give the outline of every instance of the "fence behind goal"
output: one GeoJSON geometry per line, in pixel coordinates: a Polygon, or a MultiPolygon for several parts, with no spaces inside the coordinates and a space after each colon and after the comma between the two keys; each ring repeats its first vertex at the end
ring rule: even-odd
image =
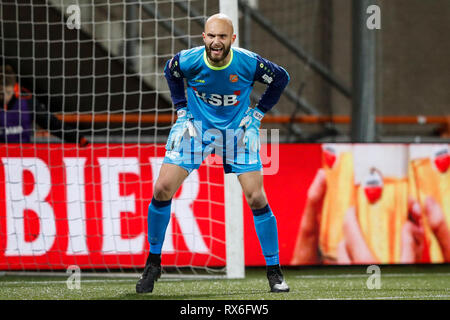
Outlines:
{"type": "MultiPolygon", "coordinates": [[[[99,1],[2,1],[0,7],[1,49],[2,66],[11,65],[15,71],[22,93],[29,89],[37,100],[59,116],[64,123],[61,140],[33,124],[30,144],[21,140],[0,145],[0,270],[64,270],[70,265],[76,265],[83,269],[134,271],[143,268],[148,251],[147,232],[147,211],[165,151],[164,144],[172,124],[176,119],[163,73],[164,63],[177,52],[201,44],[201,25],[207,17],[219,9],[219,1],[99,1]],[[87,147],[63,142],[72,133],[91,142],[87,147]],[[136,122],[109,121],[115,117],[129,114],[138,115],[136,122]],[[151,115],[154,122],[140,121],[144,115],[151,115]],[[92,123],[79,121],[84,117],[91,117],[92,123]],[[106,117],[105,121],[93,121],[99,115],[106,117]],[[161,116],[172,121],[159,122],[161,116]]],[[[226,204],[225,179],[222,166],[210,158],[188,177],[174,198],[172,206],[172,218],[167,230],[163,251],[163,265],[180,273],[227,275],[227,248],[225,220],[226,204]]],[[[16,88],[14,100],[23,98],[16,88]]],[[[237,267],[243,269],[243,259],[237,267]]],[[[26,118],[26,114],[19,114],[19,118],[26,118]]]]}

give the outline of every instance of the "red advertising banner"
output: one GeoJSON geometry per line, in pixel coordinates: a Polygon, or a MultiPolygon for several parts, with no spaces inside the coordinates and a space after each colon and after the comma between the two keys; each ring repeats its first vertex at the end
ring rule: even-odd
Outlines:
{"type": "MultiPolygon", "coordinates": [[[[0,269],[56,269],[75,264],[83,268],[126,268],[143,266],[148,252],[147,231],[147,209],[152,197],[153,187],[165,152],[164,145],[96,145],[89,149],[79,149],[74,146],[56,144],[52,145],[1,145],[0,153],[0,269]]],[[[221,166],[210,165],[202,167],[189,176],[176,195],[172,205],[171,236],[167,237],[164,248],[164,263],[171,265],[223,265],[225,257],[223,170],[221,166]]]]}
{"type": "MultiPolygon", "coordinates": [[[[280,263],[284,265],[375,263],[441,263],[450,261],[450,238],[448,228],[450,224],[450,158],[447,145],[357,144],[283,144],[276,147],[263,146],[261,153],[264,166],[264,188],[270,205],[277,219],[279,233],[280,263]]],[[[148,252],[147,231],[147,211],[164,154],[164,145],[94,145],[84,150],[68,144],[31,145],[0,145],[0,270],[42,269],[64,269],[74,264],[84,268],[130,268],[143,266],[148,252]]],[[[225,262],[224,174],[222,166],[209,157],[199,169],[191,173],[175,196],[172,205],[172,215],[163,249],[163,264],[181,266],[223,266],[225,262]]],[[[247,266],[265,265],[254,227],[252,213],[244,199],[244,228],[245,262],[247,266]]]]}

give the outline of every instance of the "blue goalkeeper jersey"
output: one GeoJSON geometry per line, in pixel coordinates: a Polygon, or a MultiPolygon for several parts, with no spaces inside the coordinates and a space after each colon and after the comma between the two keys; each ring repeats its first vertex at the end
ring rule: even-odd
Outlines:
{"type": "Polygon", "coordinates": [[[288,73],[281,67],[269,61],[250,51],[240,48],[230,48],[231,58],[228,64],[222,67],[215,67],[208,62],[204,45],[180,52],[167,62],[165,69],[165,74],[171,93],[172,100],[177,109],[182,107],[187,106],[196,121],[201,121],[203,131],[213,128],[221,130],[232,129],[237,129],[247,109],[250,105],[250,94],[255,81],[259,81],[268,85],[257,106],[264,113],[273,107],[278,101],[290,78],[288,73]],[[183,79],[186,79],[187,89],[187,101],[185,96],[183,79]]]}

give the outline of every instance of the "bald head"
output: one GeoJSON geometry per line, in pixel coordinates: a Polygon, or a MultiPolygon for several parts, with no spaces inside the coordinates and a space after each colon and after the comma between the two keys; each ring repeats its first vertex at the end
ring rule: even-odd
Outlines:
{"type": "Polygon", "coordinates": [[[205,32],[213,23],[214,25],[218,24],[228,29],[229,29],[230,34],[233,35],[234,31],[234,29],[232,21],[226,14],[220,13],[218,13],[213,15],[208,18],[205,24],[205,32]]]}
{"type": "Polygon", "coordinates": [[[210,16],[205,24],[205,29],[203,33],[203,38],[208,61],[213,65],[219,67],[228,63],[230,59],[230,49],[236,38],[234,31],[233,24],[230,18],[224,14],[221,13],[210,16]]]}

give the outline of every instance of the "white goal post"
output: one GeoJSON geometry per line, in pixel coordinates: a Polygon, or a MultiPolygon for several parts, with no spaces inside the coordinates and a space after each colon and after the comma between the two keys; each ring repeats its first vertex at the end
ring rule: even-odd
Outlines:
{"type": "MultiPolygon", "coordinates": [[[[225,216],[226,238],[226,250],[227,278],[245,278],[244,234],[243,217],[243,203],[242,190],[236,175],[225,175],[225,216]]],[[[233,23],[234,31],[237,36],[234,46],[239,46],[238,0],[220,0],[220,12],[229,16],[233,23]]]]}

